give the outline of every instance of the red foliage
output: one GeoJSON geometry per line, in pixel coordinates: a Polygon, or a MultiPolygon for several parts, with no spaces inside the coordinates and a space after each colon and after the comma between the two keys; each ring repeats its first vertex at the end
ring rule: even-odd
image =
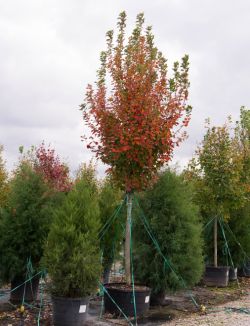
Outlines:
{"type": "Polygon", "coordinates": [[[113,44],[113,32],[107,32],[108,51],[101,53],[101,67],[99,71],[96,90],[88,84],[85,102],[82,106],[84,119],[92,132],[87,145],[103,162],[111,166],[109,171],[118,182],[128,191],[143,189],[152,181],[158,169],[166,162],[170,160],[174,147],[182,141],[184,134],[180,134],[180,130],[188,125],[190,118],[191,107],[186,105],[189,84],[188,77],[188,56],[183,57],[181,66],[177,61],[174,65],[174,75],[172,79],[168,78],[166,61],[160,52],[154,46],[150,26],[143,35],[142,29],[144,18],[142,14],[138,14],[136,27],[128,40],[128,44],[124,47],[124,31],[126,19],[125,13],[121,13],[118,22],[119,32],[116,45],[113,44]],[[106,86],[111,84],[111,90],[106,86]],[[105,81],[108,73],[109,79],[105,81]]]}
{"type": "Polygon", "coordinates": [[[36,170],[44,176],[44,178],[56,191],[65,192],[69,191],[72,185],[70,181],[69,174],[69,170],[67,166],[60,161],[59,156],[55,154],[55,149],[46,148],[43,142],[36,150],[35,154],[36,158],[34,165],[36,170]]]}

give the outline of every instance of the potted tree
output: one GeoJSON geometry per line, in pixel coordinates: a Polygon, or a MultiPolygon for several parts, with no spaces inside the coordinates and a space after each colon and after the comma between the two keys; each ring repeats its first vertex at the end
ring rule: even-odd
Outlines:
{"type": "Polygon", "coordinates": [[[198,206],[192,202],[193,190],[189,183],[184,180],[183,176],[177,175],[175,171],[167,170],[159,174],[159,179],[152,188],[142,193],[140,202],[144,213],[148,218],[153,234],[155,234],[161,251],[168,260],[169,265],[165,262],[152,242],[145,229],[141,227],[141,213],[137,215],[135,226],[134,236],[136,240],[134,252],[135,262],[135,273],[138,280],[152,289],[151,300],[152,305],[165,305],[165,296],[167,291],[175,291],[182,288],[194,286],[200,279],[204,270],[202,228],[198,206]]]}
{"type": "Polygon", "coordinates": [[[0,243],[0,278],[3,282],[7,283],[11,281],[12,289],[20,286],[16,290],[11,292],[11,301],[15,303],[19,303],[23,301],[27,302],[35,300],[38,286],[39,278],[34,278],[32,282],[24,283],[27,279],[26,275],[27,271],[27,263],[32,261],[33,269],[33,275],[39,272],[39,266],[43,251],[43,244],[48,232],[49,226],[50,216],[48,212],[51,206],[51,199],[47,185],[45,184],[41,175],[35,172],[33,168],[28,162],[22,161],[15,172],[13,179],[9,182],[9,191],[6,204],[2,210],[1,232],[0,243]]]}
{"type": "MultiPolygon", "coordinates": [[[[119,295],[115,296],[115,300],[125,313],[131,315],[135,314],[134,310],[139,311],[139,300],[141,300],[141,313],[148,309],[149,303],[149,290],[145,288],[134,287],[131,277],[131,232],[133,193],[143,189],[153,182],[159,168],[163,166],[171,157],[174,147],[180,143],[183,138],[182,128],[188,125],[192,108],[186,104],[189,84],[188,75],[189,65],[188,56],[184,56],[181,63],[175,62],[173,70],[173,78],[168,77],[166,60],[160,51],[155,47],[151,27],[144,28],[144,14],[138,14],[136,22],[136,26],[125,45],[126,12],[122,12],[118,19],[118,31],[117,42],[113,41],[113,31],[107,32],[107,51],[103,51],[100,56],[101,66],[98,72],[98,79],[95,88],[88,86],[85,101],[81,106],[85,123],[89,126],[92,131],[87,147],[94,151],[97,157],[110,166],[109,172],[117,183],[127,194],[127,211],[125,253],[125,264],[126,284],[105,286],[111,296],[120,291],[119,295]],[[126,304],[119,300],[119,296],[126,298],[126,304]]],[[[113,306],[106,300],[105,309],[113,311],[113,306]]]]}
{"type": "Polygon", "coordinates": [[[98,231],[100,226],[99,215],[98,197],[92,183],[91,185],[86,179],[82,178],[77,180],[73,188],[68,194],[61,206],[54,211],[54,220],[50,230],[45,250],[44,260],[44,264],[47,268],[51,281],[50,290],[52,294],[53,310],[53,318],[55,326],[73,326],[82,325],[87,316],[89,296],[97,290],[99,278],[101,273],[100,252],[98,238],[98,231]]]}
{"type": "Polygon", "coordinates": [[[95,193],[98,193],[98,200],[100,211],[100,228],[99,232],[98,237],[100,241],[101,259],[103,272],[103,279],[104,283],[108,283],[109,278],[111,269],[115,256],[119,255],[121,248],[121,244],[123,237],[123,231],[122,227],[121,219],[116,219],[112,225],[109,225],[108,222],[118,205],[121,204],[122,194],[121,190],[112,182],[111,178],[107,177],[100,181],[97,180],[96,175],[96,167],[92,160],[89,164],[83,163],[79,168],[77,172],[77,178],[86,180],[93,188],[95,193]],[[108,232],[105,231],[108,229],[108,232]]]}
{"type": "Polygon", "coordinates": [[[250,206],[249,202],[250,192],[249,188],[250,178],[250,110],[245,107],[241,107],[240,112],[240,119],[237,123],[235,130],[236,150],[240,153],[242,157],[243,165],[241,176],[242,189],[245,189],[245,195],[246,201],[244,205],[240,209],[232,210],[232,217],[229,222],[229,232],[231,237],[232,251],[233,258],[236,262],[239,268],[242,275],[250,277],[250,240],[249,236],[250,232],[250,206]]]}
{"type": "Polygon", "coordinates": [[[201,146],[197,149],[197,157],[193,159],[190,165],[190,171],[192,171],[192,176],[196,186],[196,197],[200,205],[203,215],[213,219],[214,230],[213,233],[213,242],[211,243],[209,239],[206,245],[208,259],[211,264],[211,253],[210,249],[213,250],[213,266],[206,266],[204,281],[207,286],[227,286],[229,277],[229,266],[219,266],[218,261],[222,262],[222,256],[218,256],[218,228],[220,220],[227,222],[230,217],[230,212],[233,208],[240,207],[244,199],[244,191],[242,187],[241,180],[242,163],[241,156],[235,149],[235,144],[230,135],[229,121],[221,127],[211,127],[208,120],[207,131],[201,146]]]}

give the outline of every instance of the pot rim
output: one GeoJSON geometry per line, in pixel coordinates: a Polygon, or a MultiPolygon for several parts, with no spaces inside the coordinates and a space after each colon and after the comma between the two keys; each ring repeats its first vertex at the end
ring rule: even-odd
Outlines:
{"type": "MultiPolygon", "coordinates": [[[[120,287],[115,288],[116,285],[126,285],[126,283],[124,282],[116,282],[112,283],[107,283],[103,284],[104,287],[108,289],[111,289],[115,291],[128,292],[133,292],[132,286],[132,284],[130,289],[128,288],[123,288],[125,289],[119,288],[120,287]]],[[[141,284],[135,283],[135,286],[141,286],[145,288],[143,289],[135,289],[135,292],[142,292],[140,293],[146,292],[150,292],[151,294],[151,288],[150,288],[146,286],[141,284]]]]}
{"type": "Polygon", "coordinates": [[[51,295],[52,300],[62,300],[77,301],[83,301],[83,300],[85,301],[90,299],[90,296],[82,297],[76,297],[78,298],[71,297],[67,297],[55,295],[51,295]]]}

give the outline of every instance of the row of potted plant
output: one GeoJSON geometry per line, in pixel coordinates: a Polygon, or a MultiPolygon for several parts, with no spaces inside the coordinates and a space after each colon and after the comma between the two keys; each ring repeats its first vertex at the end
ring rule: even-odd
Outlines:
{"type": "MultiPolygon", "coordinates": [[[[66,320],[62,315],[66,306],[76,306],[75,317],[70,313],[68,318],[86,317],[88,297],[97,291],[103,265],[105,270],[111,265],[115,257],[121,250],[124,235],[123,230],[125,224],[124,211],[120,211],[120,216],[113,222],[100,241],[100,232],[123,197],[109,179],[98,186],[93,166],[82,168],[69,192],[59,194],[52,191],[48,184],[36,170],[26,161],[21,161],[13,179],[9,184],[9,192],[6,205],[1,211],[1,238],[0,242],[1,258],[0,276],[3,282],[12,281],[12,289],[25,281],[28,258],[32,262],[35,274],[45,267],[48,271],[51,280],[50,290],[53,295],[55,318],[66,320]],[[70,298],[63,303],[62,297],[70,298]],[[109,258],[101,262],[101,257],[109,258]]],[[[162,303],[166,292],[184,287],[178,275],[185,280],[186,286],[190,287],[199,281],[204,270],[203,257],[203,241],[198,206],[192,203],[194,192],[192,187],[186,181],[186,175],[178,176],[174,171],[166,170],[151,189],[141,193],[138,200],[163,253],[169,260],[170,266],[166,265],[143,225],[138,207],[133,210],[134,225],[133,230],[133,243],[134,276],[137,282],[147,285],[152,291],[151,303],[162,303]]],[[[237,228],[230,224],[236,235],[247,229],[246,220],[241,220],[241,224],[236,222],[237,228]]],[[[11,298],[12,302],[20,302],[25,288],[21,287],[18,297],[17,291],[13,292],[11,298]]],[[[27,283],[25,301],[35,299],[27,283]]],[[[110,305],[110,300],[106,299],[107,309],[117,313],[117,307],[110,305]]],[[[129,315],[134,314],[133,303],[130,299],[130,307],[124,312],[129,315]]],[[[34,278],[33,291],[37,288],[39,278],[34,278]]],[[[231,250],[234,258],[239,250],[235,247],[231,250]]],[[[246,230],[246,241],[249,234],[246,230]]],[[[106,283],[110,279],[106,275],[106,283]]],[[[239,259],[234,265],[240,264],[239,259]]],[[[118,303],[124,311],[124,306],[118,303]]],[[[245,217],[249,216],[246,210],[245,217]]],[[[129,298],[133,297],[130,291],[129,298]]],[[[144,302],[148,294],[144,296],[144,302]]],[[[209,248],[207,243],[205,248],[209,248]]]]}
{"type": "MultiPolygon", "coordinates": [[[[125,222],[123,210],[116,222],[112,223],[103,241],[99,240],[100,231],[107,221],[107,213],[111,213],[115,207],[114,202],[119,203],[121,196],[109,180],[105,181],[98,190],[97,182],[91,174],[91,167],[81,170],[71,190],[66,194],[61,194],[60,199],[52,197],[47,184],[39,173],[33,170],[32,166],[26,162],[21,162],[12,181],[6,206],[2,209],[1,222],[1,239],[0,243],[1,261],[0,269],[1,281],[6,283],[12,281],[12,290],[21,285],[27,280],[27,261],[32,262],[33,272],[32,277],[38,273],[42,268],[46,268],[50,280],[49,287],[53,299],[55,325],[62,323],[69,325],[79,319],[79,325],[86,316],[89,296],[97,291],[98,284],[101,279],[102,264],[105,269],[108,265],[104,259],[101,263],[101,257],[109,257],[109,264],[112,264],[116,254],[120,251],[124,235],[122,231],[125,222]],[[64,316],[65,307],[71,307],[73,311],[64,316]],[[110,252],[116,243],[115,251],[112,256],[110,252]],[[106,213],[102,216],[100,208],[106,213]]],[[[202,255],[201,234],[198,219],[197,208],[190,203],[190,193],[185,189],[181,190],[182,180],[174,172],[166,171],[160,178],[152,193],[146,194],[140,200],[145,213],[151,215],[147,208],[150,202],[159,203],[154,212],[157,218],[158,223],[150,221],[155,232],[157,227],[165,231],[158,239],[166,256],[170,256],[177,273],[182,275],[186,280],[189,286],[195,283],[199,278],[202,270],[202,255]],[[187,260],[180,260],[181,256],[193,257],[192,250],[196,250],[196,263],[190,271],[196,270],[196,274],[185,275],[187,260]],[[192,233],[191,239],[181,239],[183,233],[192,233]],[[165,249],[163,243],[172,243],[173,249],[172,253],[169,247],[165,249]],[[185,208],[186,204],[190,206],[190,214],[185,208]],[[176,237],[180,238],[178,246],[176,244],[176,237]],[[165,198],[169,199],[167,203],[163,203],[165,198]]],[[[156,270],[149,265],[150,257],[155,255],[155,250],[148,236],[146,242],[143,226],[136,211],[132,213],[135,218],[134,237],[139,242],[134,246],[135,280],[152,288],[155,297],[171,288],[181,287],[175,276],[168,273],[161,275],[161,284],[158,278],[159,270],[163,271],[163,262],[158,258],[154,263],[156,270]],[[142,250],[143,246],[147,246],[147,251],[148,258],[142,250]]],[[[11,302],[21,304],[25,290],[24,302],[29,302],[36,298],[39,276],[11,293],[11,302]]],[[[125,308],[117,298],[119,307],[128,315],[134,314],[133,303],[129,300],[129,308],[125,308]]],[[[106,308],[117,313],[117,307],[110,307],[110,300],[106,299],[106,308]]],[[[149,295],[147,288],[143,296],[143,303],[149,295]]],[[[137,303],[137,314],[143,313],[143,306],[141,312],[137,303]]],[[[141,291],[137,289],[137,298],[141,291]]],[[[147,299],[146,308],[150,305],[147,299]]],[[[128,295],[131,300],[131,292],[128,295]]]]}
{"type": "MultiPolygon", "coordinates": [[[[85,101],[81,106],[84,120],[91,131],[87,146],[106,164],[110,166],[109,173],[112,183],[126,194],[126,211],[124,220],[125,240],[124,261],[126,284],[106,286],[107,294],[119,290],[128,297],[129,305],[117,303],[128,314],[135,314],[141,292],[143,305],[141,312],[148,308],[150,299],[149,288],[135,287],[131,273],[134,256],[136,279],[151,287],[156,297],[162,297],[167,288],[178,288],[180,284],[178,274],[189,287],[200,279],[202,272],[202,240],[198,206],[203,217],[214,218],[214,267],[218,270],[218,217],[225,221],[245,206],[248,195],[249,175],[248,112],[242,111],[243,119],[233,141],[226,125],[218,128],[210,127],[198,152],[198,159],[191,162],[190,169],[181,178],[168,171],[159,176],[159,170],[171,159],[174,149],[186,136],[181,131],[189,124],[191,108],[187,103],[189,84],[189,57],[185,55],[180,63],[174,63],[173,75],[170,79],[166,60],[155,46],[151,27],[144,28],[144,14],[138,14],[135,27],[125,46],[126,13],[122,12],[118,19],[118,35],[115,43],[112,30],[107,33],[107,50],[101,53],[101,63],[95,88],[88,85],[85,101]],[[135,192],[142,192],[142,207],[151,222],[145,222],[143,227],[139,224],[134,207],[135,192]],[[132,248],[133,237],[138,240],[132,248]]],[[[32,152],[22,160],[10,185],[9,195],[1,214],[0,226],[3,234],[0,240],[1,258],[0,278],[5,281],[14,280],[16,276],[24,278],[27,260],[32,261],[35,269],[39,269],[42,263],[48,270],[51,281],[50,289],[53,294],[55,325],[80,325],[86,317],[87,305],[87,297],[96,290],[101,271],[101,256],[106,269],[105,274],[106,279],[113,257],[106,248],[120,250],[123,235],[119,223],[110,223],[108,232],[118,238],[111,242],[107,235],[99,234],[107,222],[108,215],[100,216],[100,207],[104,213],[106,201],[103,193],[102,202],[97,198],[98,190],[92,174],[80,173],[73,184],[69,179],[67,168],[54,157],[54,152],[41,147],[32,158],[32,152]],[[61,299],[70,296],[69,302],[61,299]],[[73,312],[68,314],[69,306],[73,312]]]]}

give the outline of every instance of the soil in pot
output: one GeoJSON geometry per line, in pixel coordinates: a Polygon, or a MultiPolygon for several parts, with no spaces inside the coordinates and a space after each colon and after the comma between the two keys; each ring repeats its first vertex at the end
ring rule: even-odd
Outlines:
{"type": "Polygon", "coordinates": [[[14,304],[21,304],[23,301],[27,303],[32,303],[30,302],[36,301],[37,297],[39,284],[40,277],[38,274],[37,276],[33,278],[29,281],[25,283],[25,278],[19,277],[14,278],[11,282],[11,287],[10,302],[14,304]]]}
{"type": "Polygon", "coordinates": [[[206,266],[205,273],[203,279],[204,284],[208,286],[224,287],[228,286],[229,276],[229,266],[220,266],[216,267],[212,266],[206,266]]]}
{"type": "Polygon", "coordinates": [[[87,316],[89,298],[74,298],[54,297],[53,295],[52,299],[53,307],[53,325],[56,326],[82,326],[86,320],[87,316]]]}
{"type": "MultiPolygon", "coordinates": [[[[110,313],[117,316],[122,314],[116,305],[121,309],[126,316],[134,316],[135,313],[134,308],[134,302],[133,291],[132,286],[128,286],[127,284],[123,283],[110,283],[104,285],[106,290],[108,293],[104,292],[104,298],[105,312],[110,313]]],[[[151,291],[147,286],[135,285],[135,294],[136,310],[137,316],[142,316],[149,310],[150,296],[151,291]]]]}

